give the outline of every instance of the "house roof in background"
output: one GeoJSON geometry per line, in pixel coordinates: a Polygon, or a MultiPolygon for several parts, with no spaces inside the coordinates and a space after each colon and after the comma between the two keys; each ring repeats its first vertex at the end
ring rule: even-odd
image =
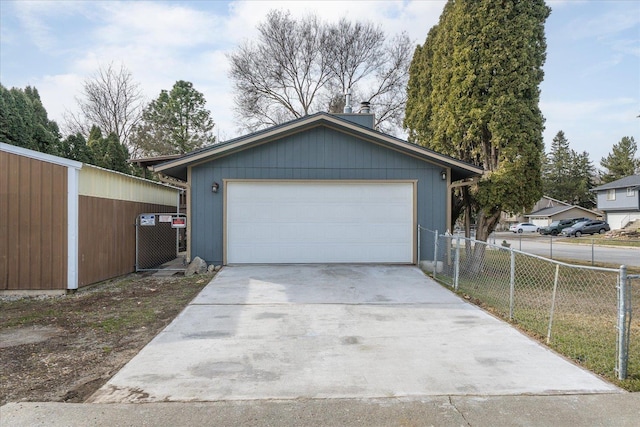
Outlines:
{"type": "Polygon", "coordinates": [[[525,215],[527,217],[536,216],[545,217],[550,217],[557,214],[576,208],[589,213],[596,215],[602,215],[595,211],[584,208],[580,206],[574,205],[563,205],[561,206],[556,206],[539,210],[525,215]]]}
{"type": "Polygon", "coordinates": [[[545,199],[549,200],[556,203],[560,204],[564,206],[573,206],[570,204],[557,199],[553,198],[549,196],[543,195],[542,198],[545,199]]]}
{"type": "Polygon", "coordinates": [[[420,146],[377,131],[325,112],[322,112],[307,116],[221,143],[212,145],[187,154],[177,159],[166,162],[153,167],[154,171],[186,181],[186,167],[206,162],[249,148],[276,140],[280,138],[320,126],[324,126],[368,141],[417,158],[451,168],[453,181],[482,175],[482,168],[420,146]]]}
{"type": "Polygon", "coordinates": [[[611,189],[622,188],[630,188],[628,187],[636,188],[640,187],[640,175],[631,175],[608,183],[591,189],[591,191],[598,191],[611,189]]]}
{"type": "Polygon", "coordinates": [[[163,155],[152,157],[141,158],[129,159],[127,162],[137,164],[141,167],[145,168],[169,161],[181,157],[181,154],[173,154],[171,155],[163,155]]]}

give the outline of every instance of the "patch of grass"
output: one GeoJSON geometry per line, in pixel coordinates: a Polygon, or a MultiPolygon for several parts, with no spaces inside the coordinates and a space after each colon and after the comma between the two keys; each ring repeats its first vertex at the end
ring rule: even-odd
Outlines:
{"type": "Polygon", "coordinates": [[[575,238],[564,238],[558,239],[558,241],[577,244],[590,245],[593,243],[598,246],[612,246],[635,247],[640,247],[640,239],[612,239],[604,235],[595,234],[597,235],[582,236],[575,238]]]}
{"type": "Polygon", "coordinates": [[[51,308],[47,308],[36,312],[32,312],[13,318],[7,320],[3,322],[2,327],[5,328],[20,326],[31,325],[46,325],[47,319],[56,318],[63,314],[59,310],[51,308]]]}
{"type": "Polygon", "coordinates": [[[156,314],[154,310],[150,308],[142,308],[128,311],[121,311],[117,316],[105,318],[94,324],[97,327],[102,328],[106,333],[120,332],[127,330],[140,328],[152,323],[156,320],[156,314]]]}

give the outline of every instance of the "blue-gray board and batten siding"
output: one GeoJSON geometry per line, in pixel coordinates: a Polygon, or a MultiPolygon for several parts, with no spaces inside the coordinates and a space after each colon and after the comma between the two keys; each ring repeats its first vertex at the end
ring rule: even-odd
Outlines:
{"type": "MultiPolygon", "coordinates": [[[[324,126],[319,126],[260,145],[194,166],[191,170],[191,224],[192,230],[191,257],[199,256],[209,263],[221,264],[223,260],[223,197],[225,179],[286,180],[417,180],[417,224],[430,229],[446,230],[446,182],[441,177],[442,166],[419,159],[324,126]],[[212,192],[211,187],[215,181],[221,186],[217,193],[212,192]]],[[[423,233],[421,244],[421,259],[433,259],[433,251],[427,235],[423,233]]]]}

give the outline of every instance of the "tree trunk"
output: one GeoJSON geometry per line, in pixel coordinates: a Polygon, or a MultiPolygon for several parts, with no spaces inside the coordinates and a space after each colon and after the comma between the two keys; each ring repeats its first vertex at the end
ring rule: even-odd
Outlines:
{"type": "MultiPolygon", "coordinates": [[[[500,218],[501,213],[498,209],[498,211],[487,214],[483,211],[480,211],[477,218],[476,227],[476,240],[486,242],[489,236],[494,230],[500,218]]],[[[479,273],[481,271],[484,261],[484,257],[486,248],[486,244],[475,244],[473,254],[470,270],[471,269],[470,273],[475,274],[479,273]]]]}

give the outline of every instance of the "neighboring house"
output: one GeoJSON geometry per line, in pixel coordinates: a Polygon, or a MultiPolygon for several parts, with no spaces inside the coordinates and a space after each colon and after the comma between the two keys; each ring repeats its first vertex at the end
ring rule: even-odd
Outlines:
{"type": "Polygon", "coordinates": [[[579,206],[570,205],[568,206],[558,206],[542,209],[525,215],[528,221],[540,227],[545,227],[551,224],[553,221],[565,219],[578,218],[598,219],[602,217],[599,213],[579,206]]]}
{"type": "Polygon", "coordinates": [[[590,190],[596,192],[598,209],[605,212],[607,221],[612,229],[619,229],[624,228],[627,224],[636,220],[640,219],[640,175],[631,175],[609,183],[596,187],[590,190]]]}
{"type": "Polygon", "coordinates": [[[11,145],[0,143],[0,248],[0,293],[61,293],[134,271],[136,260],[136,230],[134,226],[138,214],[149,212],[176,212],[179,190],[154,182],[51,155],[11,145]]]}
{"type": "Polygon", "coordinates": [[[601,217],[600,213],[577,206],[547,196],[543,196],[540,200],[534,204],[529,214],[519,215],[511,215],[503,213],[500,223],[503,230],[508,230],[509,226],[515,224],[522,222],[531,222],[541,227],[546,227],[553,221],[567,218],[584,217],[595,219],[601,217]]]}
{"type": "Polygon", "coordinates": [[[187,201],[187,224],[188,258],[199,256],[209,263],[222,264],[263,263],[412,263],[433,258],[433,240],[425,230],[418,245],[418,226],[444,233],[450,223],[451,183],[482,175],[483,169],[373,130],[373,114],[338,114],[318,113],[190,153],[178,159],[155,166],[152,170],[186,182],[189,189],[187,201]]]}

